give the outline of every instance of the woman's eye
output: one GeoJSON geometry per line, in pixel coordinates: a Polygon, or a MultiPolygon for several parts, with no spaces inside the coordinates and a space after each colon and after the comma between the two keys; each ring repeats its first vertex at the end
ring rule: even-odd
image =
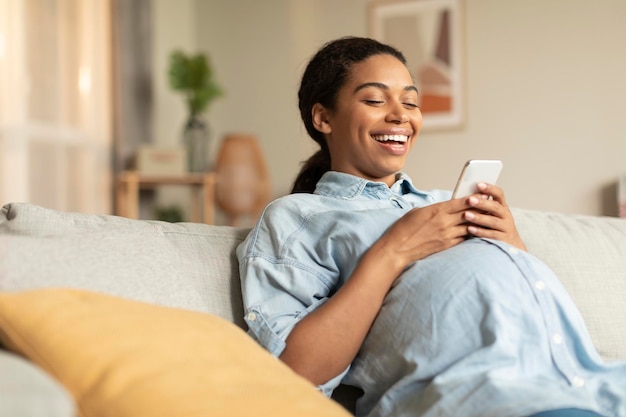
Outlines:
{"type": "Polygon", "coordinates": [[[419,105],[415,103],[411,102],[406,102],[404,103],[403,103],[406,107],[414,109],[415,108],[419,108],[419,105]]]}
{"type": "Polygon", "coordinates": [[[363,101],[366,102],[364,103],[371,105],[379,105],[384,104],[384,101],[382,100],[367,99],[363,101]]]}

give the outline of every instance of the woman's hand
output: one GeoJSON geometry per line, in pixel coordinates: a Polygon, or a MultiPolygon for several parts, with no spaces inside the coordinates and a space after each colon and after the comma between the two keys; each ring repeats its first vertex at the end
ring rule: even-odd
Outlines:
{"type": "Polygon", "coordinates": [[[383,247],[383,254],[388,254],[388,259],[398,262],[395,266],[398,273],[412,262],[422,259],[434,253],[442,251],[462,242],[468,234],[466,220],[463,213],[469,208],[467,201],[460,199],[455,199],[411,210],[390,227],[387,231],[375,244],[372,250],[376,251],[383,247]]]}
{"type": "Polygon", "coordinates": [[[506,202],[502,189],[494,185],[482,183],[478,184],[480,194],[474,194],[468,198],[464,198],[472,209],[464,212],[464,220],[469,223],[467,230],[471,235],[478,237],[496,239],[510,244],[523,250],[527,250],[516,228],[512,214],[506,202]]]}

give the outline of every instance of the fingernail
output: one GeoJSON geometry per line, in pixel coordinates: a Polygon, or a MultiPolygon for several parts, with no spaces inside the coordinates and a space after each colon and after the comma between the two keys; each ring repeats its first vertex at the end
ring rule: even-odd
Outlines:
{"type": "Polygon", "coordinates": [[[471,226],[468,227],[468,232],[471,234],[475,234],[477,231],[478,230],[477,227],[471,226]]]}
{"type": "Polygon", "coordinates": [[[481,182],[477,184],[477,188],[480,190],[483,190],[487,188],[487,184],[483,182],[481,182]]]}
{"type": "Polygon", "coordinates": [[[467,211],[469,212],[465,212],[465,217],[467,220],[471,220],[475,218],[475,214],[471,212],[467,211]]]}
{"type": "Polygon", "coordinates": [[[479,200],[475,197],[470,197],[469,199],[469,203],[472,205],[474,205],[478,204],[479,200]]]}

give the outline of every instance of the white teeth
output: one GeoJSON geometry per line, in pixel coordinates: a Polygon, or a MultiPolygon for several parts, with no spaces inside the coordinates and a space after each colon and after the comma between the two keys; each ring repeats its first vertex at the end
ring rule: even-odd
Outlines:
{"type": "Polygon", "coordinates": [[[376,141],[383,142],[391,141],[404,143],[408,141],[408,136],[404,135],[375,135],[377,136],[373,136],[373,137],[376,141]]]}

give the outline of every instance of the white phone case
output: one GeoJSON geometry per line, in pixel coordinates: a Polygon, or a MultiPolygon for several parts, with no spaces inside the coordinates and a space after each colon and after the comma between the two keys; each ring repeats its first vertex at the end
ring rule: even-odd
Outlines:
{"type": "Polygon", "coordinates": [[[459,198],[468,196],[477,192],[477,185],[479,182],[483,182],[491,184],[495,184],[503,167],[502,161],[498,160],[469,160],[465,164],[455,187],[452,198],[459,198]]]}

